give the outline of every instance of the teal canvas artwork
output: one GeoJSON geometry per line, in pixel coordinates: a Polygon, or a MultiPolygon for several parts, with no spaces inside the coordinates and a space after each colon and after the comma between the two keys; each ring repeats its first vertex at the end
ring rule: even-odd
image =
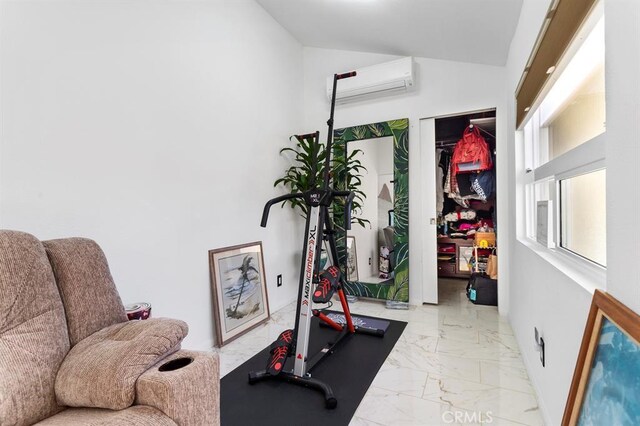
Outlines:
{"type": "Polygon", "coordinates": [[[588,383],[586,387],[578,421],[578,425],[585,426],[605,425],[630,426],[640,425],[640,345],[626,334],[614,323],[603,316],[599,337],[590,370],[588,383]]]}

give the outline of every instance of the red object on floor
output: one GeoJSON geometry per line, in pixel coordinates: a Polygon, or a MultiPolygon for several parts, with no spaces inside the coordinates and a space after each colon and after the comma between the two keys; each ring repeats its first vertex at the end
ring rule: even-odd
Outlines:
{"type": "Polygon", "coordinates": [[[350,313],[349,306],[346,300],[346,297],[342,288],[341,287],[338,291],[338,292],[343,309],[344,315],[347,323],[347,327],[350,333],[355,333],[355,328],[353,324],[352,318],[350,313]]]}
{"type": "Polygon", "coordinates": [[[321,312],[315,310],[314,315],[315,315],[321,320],[334,329],[338,331],[342,331],[343,327],[339,324],[335,322],[321,312]]]}

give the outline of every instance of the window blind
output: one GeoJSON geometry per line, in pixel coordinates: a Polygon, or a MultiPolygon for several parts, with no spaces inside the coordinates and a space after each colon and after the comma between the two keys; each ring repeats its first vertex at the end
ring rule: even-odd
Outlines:
{"type": "Polygon", "coordinates": [[[544,87],[549,77],[548,70],[557,65],[569,45],[594,6],[597,0],[553,0],[531,55],[527,63],[516,92],[516,129],[522,125],[531,107],[544,87]]]}

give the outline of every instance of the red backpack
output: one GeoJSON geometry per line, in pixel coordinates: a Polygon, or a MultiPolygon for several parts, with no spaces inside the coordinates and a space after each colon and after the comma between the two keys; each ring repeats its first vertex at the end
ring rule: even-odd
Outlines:
{"type": "Polygon", "coordinates": [[[457,143],[454,149],[452,160],[452,173],[458,174],[461,173],[468,173],[492,169],[492,161],[489,147],[485,140],[480,134],[479,128],[474,126],[473,128],[466,128],[461,139],[457,143]]]}

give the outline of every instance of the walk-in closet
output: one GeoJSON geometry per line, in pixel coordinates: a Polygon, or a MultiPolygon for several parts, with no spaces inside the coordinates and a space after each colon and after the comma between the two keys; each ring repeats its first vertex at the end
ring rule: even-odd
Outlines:
{"type": "Polygon", "coordinates": [[[495,109],[435,119],[436,179],[437,243],[438,286],[446,285],[448,279],[469,279],[474,272],[497,278],[497,252],[496,235],[498,227],[498,219],[496,213],[496,114],[495,109]]]}

